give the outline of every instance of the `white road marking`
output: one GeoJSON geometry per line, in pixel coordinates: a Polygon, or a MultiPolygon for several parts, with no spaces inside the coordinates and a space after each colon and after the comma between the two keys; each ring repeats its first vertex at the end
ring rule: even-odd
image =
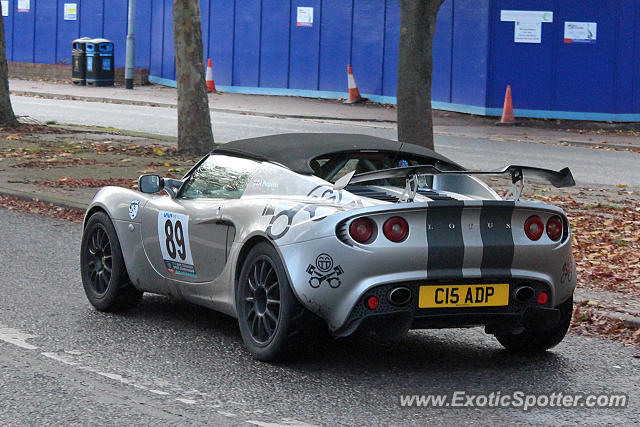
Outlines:
{"type": "MultiPolygon", "coordinates": [[[[49,359],[71,366],[75,366],[77,369],[93,373],[117,382],[161,396],[169,396],[171,393],[161,390],[150,388],[140,384],[119,374],[104,372],[88,366],[84,366],[73,360],[74,356],[78,356],[84,354],[76,350],[67,350],[59,353],[53,352],[41,352],[40,354],[49,359]]],[[[0,324],[0,340],[30,350],[34,350],[38,348],[26,342],[27,339],[37,338],[37,335],[27,334],[0,324]]],[[[208,395],[197,390],[174,390],[174,394],[196,394],[207,400],[208,395]]],[[[281,426],[297,426],[306,427],[311,425],[295,421],[291,422],[286,422],[283,424],[256,424],[258,425],[281,426]]],[[[180,402],[190,405],[195,405],[199,403],[198,400],[180,397],[174,399],[180,402]]],[[[222,411],[216,411],[220,414],[227,417],[236,417],[237,415],[230,412],[222,411]]],[[[254,421],[253,424],[262,423],[258,421],[254,421]]]]}
{"type": "MultiPolygon", "coordinates": [[[[101,372],[89,367],[80,366],[80,369],[86,370],[97,374],[102,376],[122,383],[123,384],[127,385],[146,391],[152,391],[148,387],[139,384],[132,380],[126,378],[118,374],[109,373],[101,372]]],[[[166,393],[158,390],[153,391],[156,394],[166,393]]]]}
{"type": "Polygon", "coordinates": [[[14,345],[28,350],[35,350],[39,347],[33,345],[26,342],[26,340],[38,337],[36,335],[28,334],[5,326],[0,324],[0,340],[14,345]]]}
{"type": "MultiPolygon", "coordinates": [[[[140,384],[131,379],[121,376],[123,375],[108,372],[104,372],[87,366],[80,365],[78,369],[94,373],[101,376],[123,384],[158,395],[166,396],[171,394],[170,393],[162,390],[154,389],[148,387],[140,384]]],[[[44,356],[68,365],[78,365],[77,363],[71,361],[69,356],[52,353],[42,353],[44,356]]],[[[187,404],[197,404],[197,400],[182,398],[177,398],[175,399],[187,404]]],[[[205,396],[205,394],[194,390],[189,393],[196,393],[205,396]]]]}
{"type": "Polygon", "coordinates": [[[44,352],[40,354],[48,358],[58,361],[67,365],[76,365],[77,363],[71,361],[69,357],[63,355],[59,355],[55,353],[45,352],[44,352]]]}
{"type": "Polygon", "coordinates": [[[131,381],[128,380],[121,376],[122,375],[116,374],[108,373],[96,371],[97,374],[113,380],[121,382],[128,385],[131,385],[131,381]]]}
{"type": "Polygon", "coordinates": [[[247,423],[252,424],[263,427],[316,427],[315,425],[307,423],[293,419],[286,418],[280,423],[275,423],[265,422],[254,420],[248,420],[247,423]]]}
{"type": "Polygon", "coordinates": [[[192,399],[180,398],[176,398],[176,400],[186,404],[192,405],[197,403],[197,401],[192,399]]]}

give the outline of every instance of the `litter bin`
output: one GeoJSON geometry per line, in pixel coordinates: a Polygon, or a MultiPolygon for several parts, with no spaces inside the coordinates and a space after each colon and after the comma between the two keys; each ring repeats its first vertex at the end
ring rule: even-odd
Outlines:
{"type": "Polygon", "coordinates": [[[92,39],[86,42],[86,81],[87,85],[96,86],[114,86],[114,45],[110,40],[104,39],[92,39]]]}
{"type": "Polygon", "coordinates": [[[86,44],[88,40],[92,40],[88,37],[84,37],[72,41],[72,82],[77,85],[86,85],[86,44]]]}

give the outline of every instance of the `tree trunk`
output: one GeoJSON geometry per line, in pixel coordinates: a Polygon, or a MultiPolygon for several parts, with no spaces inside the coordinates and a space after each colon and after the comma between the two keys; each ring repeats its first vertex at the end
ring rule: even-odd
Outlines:
{"type": "Polygon", "coordinates": [[[8,73],[8,69],[5,46],[5,35],[4,22],[1,12],[0,14],[0,126],[5,127],[10,127],[17,126],[18,122],[13,111],[9,94],[8,73]]]}
{"type": "Polygon", "coordinates": [[[399,50],[397,100],[398,114],[398,140],[424,146],[434,149],[432,112],[431,107],[431,92],[433,65],[432,50],[438,11],[444,0],[399,0],[401,15],[401,22],[399,50]]]}
{"type": "Polygon", "coordinates": [[[214,143],[204,73],[203,49],[199,0],[174,0],[173,9],[174,40],[178,95],[178,147],[179,151],[192,154],[201,155],[208,153],[213,149],[214,143]]]}

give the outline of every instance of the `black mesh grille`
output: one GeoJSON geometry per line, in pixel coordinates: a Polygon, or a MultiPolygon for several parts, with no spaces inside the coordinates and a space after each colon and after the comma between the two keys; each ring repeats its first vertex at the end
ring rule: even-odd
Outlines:
{"type": "Polygon", "coordinates": [[[433,200],[457,200],[453,198],[445,195],[439,194],[438,192],[431,190],[418,190],[418,192],[417,193],[421,195],[429,198],[433,200]]]}
{"type": "Polygon", "coordinates": [[[342,222],[344,223],[339,224],[336,229],[336,234],[339,239],[340,240],[344,243],[350,246],[352,246],[351,242],[349,241],[348,234],[348,230],[346,222],[342,222]]]}
{"type": "Polygon", "coordinates": [[[365,187],[349,187],[348,191],[356,195],[360,196],[393,203],[398,202],[398,197],[392,194],[383,191],[375,190],[370,189],[365,187]]]}

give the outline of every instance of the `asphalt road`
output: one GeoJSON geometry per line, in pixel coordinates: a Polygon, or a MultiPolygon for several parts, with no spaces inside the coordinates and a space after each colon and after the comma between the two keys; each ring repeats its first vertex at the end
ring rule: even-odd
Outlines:
{"type": "Polygon", "coordinates": [[[480,329],[413,332],[398,344],[382,345],[346,340],[328,343],[300,360],[283,364],[268,364],[254,361],[243,349],[235,319],[165,297],[146,295],[139,307],[125,314],[102,314],[91,308],[83,293],[78,266],[81,225],[0,209],[0,420],[0,425],[104,424],[164,425],[168,424],[211,425],[422,425],[429,423],[467,425],[539,424],[543,425],[596,424],[628,425],[640,422],[640,359],[633,357],[637,350],[606,340],[569,336],[554,351],[538,356],[510,355],[480,329]],[[519,409],[401,408],[400,394],[451,393],[461,390],[471,394],[501,392],[586,394],[591,393],[626,393],[630,399],[627,409],[541,408],[525,411],[519,409]]]}
{"type": "MultiPolygon", "coordinates": [[[[640,153],[608,151],[566,146],[489,140],[481,138],[469,138],[441,135],[436,135],[436,150],[469,168],[476,169],[498,168],[510,164],[521,164],[559,169],[569,165],[577,181],[587,184],[596,184],[640,186],[640,153]]],[[[60,123],[68,123],[103,126],[173,136],[177,135],[177,113],[175,109],[160,107],[152,107],[59,100],[13,96],[12,103],[16,114],[29,116],[41,121],[55,120],[60,123]]],[[[349,122],[275,118],[219,113],[213,115],[214,133],[218,142],[226,142],[237,139],[280,133],[297,132],[330,132],[363,133],[393,139],[397,138],[395,125],[382,123],[349,122]]]]}

